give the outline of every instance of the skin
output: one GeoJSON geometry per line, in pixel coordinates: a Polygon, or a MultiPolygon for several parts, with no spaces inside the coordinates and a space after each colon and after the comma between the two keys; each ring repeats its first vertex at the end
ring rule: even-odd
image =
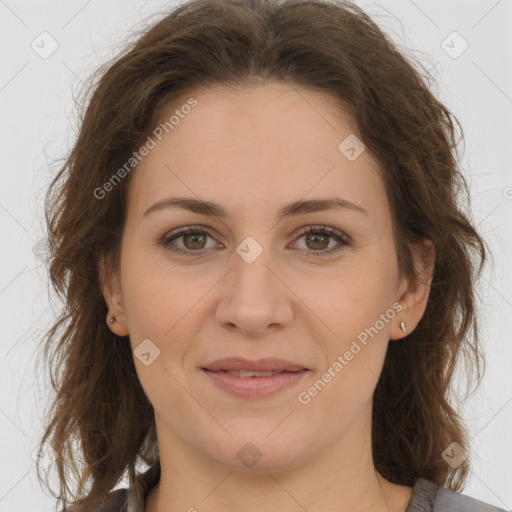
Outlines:
{"type": "MultiPolygon", "coordinates": [[[[144,158],[133,175],[128,192],[127,218],[122,240],[120,272],[113,272],[102,262],[101,280],[105,299],[116,322],[107,326],[120,336],[129,335],[133,350],[147,337],[160,349],[160,356],[147,366],[134,356],[138,377],[155,411],[162,473],[160,483],[148,494],[145,512],[202,511],[289,512],[301,510],[349,512],[406,510],[413,489],[388,482],[376,472],[371,455],[371,423],[372,397],[389,343],[404,337],[399,322],[404,321],[410,334],[421,319],[427,303],[434,260],[433,245],[427,240],[412,247],[419,278],[410,282],[400,275],[393,238],[390,208],[376,161],[367,150],[351,162],[337,149],[341,141],[358,130],[333,96],[296,85],[269,82],[236,89],[218,86],[193,92],[198,105],[144,158]],[[271,356],[302,364],[310,370],[299,384],[267,399],[244,399],[231,396],[215,387],[200,368],[213,360],[233,355],[254,359],[271,356]],[[396,302],[403,307],[306,406],[296,396],[309,388],[349,347],[358,334],[375,323],[396,302]],[[230,214],[225,220],[177,208],[163,209],[142,218],[144,211],[160,200],[179,195],[220,203],[230,214]],[[302,199],[319,199],[334,196],[362,205],[366,214],[348,208],[308,213],[281,219],[276,212],[284,205],[302,199]],[[185,236],[174,240],[174,247],[201,253],[188,255],[177,254],[161,242],[166,234],[191,225],[200,225],[210,236],[198,240],[185,236]],[[350,239],[338,252],[327,254],[328,249],[341,246],[331,237],[316,239],[297,232],[302,227],[320,225],[340,231],[350,239]],[[237,255],[236,247],[251,235],[264,250],[251,264],[237,255]],[[236,454],[247,442],[253,443],[263,455],[253,468],[244,467],[236,454]]],[[[170,118],[174,108],[161,117],[170,118]]]]}

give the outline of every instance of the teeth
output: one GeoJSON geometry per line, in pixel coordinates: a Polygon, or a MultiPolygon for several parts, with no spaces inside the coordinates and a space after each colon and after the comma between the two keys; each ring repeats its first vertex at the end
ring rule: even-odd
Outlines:
{"type": "Polygon", "coordinates": [[[251,371],[239,370],[230,370],[232,371],[227,371],[225,372],[239,377],[264,377],[274,375],[282,372],[274,372],[270,371],[262,372],[251,371]]]}

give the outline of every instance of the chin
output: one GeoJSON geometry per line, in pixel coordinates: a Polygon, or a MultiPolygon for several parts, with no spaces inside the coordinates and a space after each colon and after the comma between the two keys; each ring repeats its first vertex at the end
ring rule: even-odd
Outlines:
{"type": "Polygon", "coordinates": [[[236,472],[253,473],[279,471],[299,465],[306,457],[305,448],[306,444],[303,436],[294,435],[282,426],[275,427],[280,423],[272,420],[259,425],[259,428],[237,428],[227,429],[233,437],[217,445],[214,450],[208,449],[211,457],[216,459],[221,464],[236,472]]]}

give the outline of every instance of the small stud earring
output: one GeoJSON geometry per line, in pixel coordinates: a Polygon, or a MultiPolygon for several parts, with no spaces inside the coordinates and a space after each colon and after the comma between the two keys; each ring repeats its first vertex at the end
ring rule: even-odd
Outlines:
{"type": "Polygon", "coordinates": [[[110,318],[110,323],[114,323],[115,319],[115,316],[114,316],[110,318]]]}
{"type": "Polygon", "coordinates": [[[405,322],[401,321],[400,323],[400,327],[405,334],[407,331],[405,322]]]}

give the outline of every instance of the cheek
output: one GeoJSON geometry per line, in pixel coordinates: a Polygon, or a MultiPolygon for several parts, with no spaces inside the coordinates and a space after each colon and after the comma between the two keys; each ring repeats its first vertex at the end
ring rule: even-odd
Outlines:
{"type": "Polygon", "coordinates": [[[323,294],[318,294],[317,299],[311,309],[315,311],[321,319],[321,334],[315,335],[315,339],[324,355],[323,366],[318,368],[314,380],[309,383],[312,387],[301,389],[312,399],[306,410],[313,416],[323,417],[328,410],[329,421],[341,428],[347,428],[352,420],[360,415],[365,407],[369,406],[381,371],[387,349],[390,320],[394,317],[392,286],[388,277],[374,270],[370,272],[367,266],[356,272],[355,268],[337,283],[331,283],[325,287],[323,294]],[[380,318],[387,313],[386,321],[380,318]]]}
{"type": "Polygon", "coordinates": [[[170,403],[186,403],[186,397],[181,395],[179,383],[182,379],[182,361],[197,335],[198,323],[197,316],[201,306],[200,298],[207,292],[206,286],[195,286],[187,276],[168,269],[162,269],[160,264],[151,264],[148,260],[127,258],[124,265],[123,292],[127,324],[136,370],[143,389],[156,410],[168,407],[170,403]],[[144,360],[143,354],[151,354],[144,360]]]}
{"type": "Polygon", "coordinates": [[[132,349],[137,372],[142,385],[151,401],[155,403],[162,401],[167,404],[171,396],[180,396],[180,387],[170,375],[181,381],[188,368],[182,368],[188,352],[200,336],[200,332],[205,320],[208,292],[219,280],[219,276],[206,272],[202,278],[191,268],[178,271],[166,264],[162,265],[162,258],[156,263],[145,257],[131,258],[127,251],[123,273],[123,293],[125,300],[125,310],[132,349]],[[148,351],[141,347],[149,347],[151,363],[147,367],[137,355],[148,351]]]}
{"type": "Polygon", "coordinates": [[[190,313],[215,282],[214,276],[206,275],[201,279],[195,275],[192,268],[177,268],[169,265],[161,255],[154,257],[151,253],[137,252],[131,252],[127,250],[124,257],[122,270],[123,294],[125,302],[125,310],[130,333],[134,333],[138,336],[149,337],[150,334],[164,342],[182,323],[186,323],[190,313]]]}
{"type": "MultiPolygon", "coordinates": [[[[363,330],[373,325],[392,306],[396,284],[396,266],[386,264],[384,259],[366,258],[362,254],[357,263],[342,266],[336,276],[330,276],[319,283],[318,278],[311,277],[311,283],[303,282],[301,296],[308,297],[307,304],[324,323],[331,335],[342,344],[353,338],[363,330]]],[[[389,323],[386,323],[386,331],[389,323]]]]}
{"type": "Polygon", "coordinates": [[[389,339],[388,334],[391,320],[397,315],[393,307],[396,272],[397,268],[391,264],[392,259],[372,255],[366,258],[362,253],[356,263],[344,266],[335,279],[325,280],[316,293],[307,295],[311,300],[308,305],[322,321],[314,323],[321,326],[315,339],[324,354],[323,367],[318,369],[318,378],[327,383],[325,387],[320,383],[322,398],[315,403],[317,407],[338,407],[343,404],[344,414],[354,414],[370,400],[382,368],[389,339]]]}

